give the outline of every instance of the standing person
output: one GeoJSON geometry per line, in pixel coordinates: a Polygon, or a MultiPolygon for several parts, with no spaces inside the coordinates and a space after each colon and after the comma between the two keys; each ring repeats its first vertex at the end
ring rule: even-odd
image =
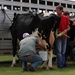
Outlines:
{"type": "Polygon", "coordinates": [[[56,38],[55,42],[56,46],[57,58],[57,67],[59,68],[63,68],[63,67],[65,63],[65,55],[67,42],[67,31],[71,30],[70,29],[69,24],[70,24],[69,20],[67,16],[63,15],[63,6],[59,5],[56,7],[56,9],[57,15],[61,17],[61,19],[58,29],[58,33],[60,34],[62,32],[66,32],[64,34],[56,38]]]}
{"type": "Polygon", "coordinates": [[[38,38],[31,36],[27,33],[24,33],[23,36],[24,40],[23,38],[20,42],[20,49],[18,53],[19,58],[22,62],[22,66],[23,70],[28,70],[29,69],[31,71],[35,71],[38,66],[38,65],[42,64],[43,60],[42,59],[36,52],[35,44],[36,45],[37,44],[43,47],[42,43],[38,40],[38,38]],[[30,63],[27,67],[27,62],[31,63],[31,65],[30,63]]]}
{"type": "MultiPolygon", "coordinates": [[[[70,23],[70,26],[75,26],[75,21],[73,21],[74,18],[70,19],[69,19],[70,23]]],[[[67,11],[64,11],[63,14],[69,18],[69,15],[71,14],[67,11]]]]}
{"type": "MultiPolygon", "coordinates": [[[[67,43],[66,54],[66,59],[64,67],[65,66],[66,66],[67,57],[70,56],[71,60],[72,58],[72,51],[70,46],[69,45],[70,41],[73,41],[74,39],[75,34],[74,36],[75,32],[75,22],[73,20],[69,19],[70,23],[70,30],[68,32],[68,36],[71,37],[67,39],[67,43]]],[[[71,14],[67,11],[63,11],[65,12],[63,14],[69,18],[69,14],[71,14]]]]}

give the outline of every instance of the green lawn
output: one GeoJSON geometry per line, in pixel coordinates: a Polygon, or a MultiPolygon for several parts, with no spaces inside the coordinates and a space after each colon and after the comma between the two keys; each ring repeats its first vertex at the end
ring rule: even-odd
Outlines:
{"type": "MultiPolygon", "coordinates": [[[[0,62],[5,61],[12,61],[13,56],[11,55],[2,55],[4,56],[0,56],[0,62]]],[[[17,56],[16,59],[18,59],[17,56]]]]}
{"type": "MultiPolygon", "coordinates": [[[[56,64],[53,64],[54,70],[51,71],[51,70],[41,70],[41,69],[38,69],[36,72],[23,72],[21,67],[21,63],[19,62],[19,63],[17,63],[17,67],[10,67],[11,63],[0,63],[0,75],[75,75],[75,62],[69,61],[67,62],[67,68],[64,68],[61,70],[57,68],[56,64]]],[[[6,58],[7,57],[9,60],[12,60],[12,58],[11,58],[12,56],[7,56],[5,58],[1,56],[0,56],[0,59],[4,59],[5,60],[6,58]],[[10,59],[9,58],[10,58],[10,59]]]]}

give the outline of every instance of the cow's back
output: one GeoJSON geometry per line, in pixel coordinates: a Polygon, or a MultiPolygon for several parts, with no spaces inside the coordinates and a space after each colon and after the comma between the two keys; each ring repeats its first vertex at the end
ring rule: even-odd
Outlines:
{"type": "Polygon", "coordinates": [[[35,15],[31,13],[26,13],[28,14],[19,14],[14,18],[16,19],[12,21],[14,21],[11,28],[12,35],[16,35],[19,40],[23,39],[22,38],[22,34],[26,32],[28,32],[30,35],[32,32],[33,31],[38,27],[39,20],[40,21],[38,17],[37,17],[35,13],[35,15]]]}

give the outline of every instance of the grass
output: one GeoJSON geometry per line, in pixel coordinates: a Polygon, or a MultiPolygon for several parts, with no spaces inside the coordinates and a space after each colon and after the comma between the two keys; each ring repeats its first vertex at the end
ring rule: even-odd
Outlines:
{"type": "MultiPolygon", "coordinates": [[[[7,61],[12,61],[13,56],[11,55],[2,55],[4,56],[0,56],[0,62],[7,61]]],[[[18,60],[17,56],[16,59],[17,60],[18,60]]]]}
{"type": "MultiPolygon", "coordinates": [[[[57,68],[56,63],[53,64],[54,70],[51,71],[51,70],[41,70],[41,69],[37,69],[37,71],[36,72],[23,72],[21,67],[21,63],[17,63],[17,67],[10,67],[11,63],[0,63],[0,75],[75,75],[75,62],[69,61],[67,62],[68,66],[66,68],[64,68],[62,70],[57,68]]],[[[12,56],[6,56],[6,57],[5,56],[2,57],[2,56],[0,56],[0,61],[2,59],[4,61],[6,58],[10,60],[12,60],[12,58],[11,58],[12,56]],[[4,59],[4,60],[3,59],[4,59]]]]}

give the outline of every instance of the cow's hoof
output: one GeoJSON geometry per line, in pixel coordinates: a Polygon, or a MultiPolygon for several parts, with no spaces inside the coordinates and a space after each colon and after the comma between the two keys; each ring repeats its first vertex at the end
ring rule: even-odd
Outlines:
{"type": "Polygon", "coordinates": [[[42,67],[43,70],[46,70],[46,67],[42,67]]]}
{"type": "Polygon", "coordinates": [[[53,70],[53,67],[49,67],[49,70],[53,70]]]}
{"type": "Polygon", "coordinates": [[[11,67],[17,67],[17,65],[16,64],[12,64],[11,67]]]}
{"type": "Polygon", "coordinates": [[[47,70],[53,70],[53,67],[47,67],[47,70]]]}

